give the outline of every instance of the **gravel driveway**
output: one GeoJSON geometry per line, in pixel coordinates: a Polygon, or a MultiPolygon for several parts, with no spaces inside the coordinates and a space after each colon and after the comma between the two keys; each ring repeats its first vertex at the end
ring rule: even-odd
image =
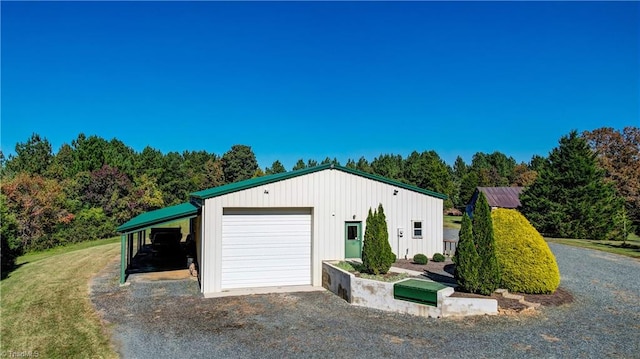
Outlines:
{"type": "Polygon", "coordinates": [[[549,244],[559,263],[562,279],[561,286],[573,293],[575,302],[563,306],[543,308],[534,314],[488,316],[453,319],[433,319],[386,312],[352,306],[326,291],[205,299],[198,294],[197,282],[190,280],[137,283],[119,288],[117,281],[119,262],[113,262],[92,282],[92,302],[110,324],[115,345],[123,358],[399,358],[434,358],[594,358],[605,357],[640,358],[640,262],[626,257],[556,244],[549,244]]]}

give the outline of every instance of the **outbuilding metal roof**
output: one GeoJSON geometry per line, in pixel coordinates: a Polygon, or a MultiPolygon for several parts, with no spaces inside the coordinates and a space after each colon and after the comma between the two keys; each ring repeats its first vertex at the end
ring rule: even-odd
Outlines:
{"type": "Polygon", "coordinates": [[[185,203],[177,205],[143,213],[135,217],[118,227],[117,231],[121,233],[130,232],[143,229],[151,226],[184,218],[196,216],[198,212],[198,207],[190,203],[185,203]]]}
{"type": "Polygon", "coordinates": [[[230,193],[284,180],[324,170],[330,169],[337,170],[385,183],[401,188],[442,199],[447,199],[446,195],[396,181],[380,176],[363,172],[353,169],[333,164],[326,164],[294,171],[281,173],[260,177],[254,178],[225,185],[197,192],[191,194],[192,197],[198,199],[206,199],[219,196],[230,193]]]}
{"type": "Polygon", "coordinates": [[[525,187],[478,187],[477,189],[482,192],[485,196],[490,207],[507,208],[513,209],[518,208],[521,204],[519,198],[519,196],[525,187]]]}

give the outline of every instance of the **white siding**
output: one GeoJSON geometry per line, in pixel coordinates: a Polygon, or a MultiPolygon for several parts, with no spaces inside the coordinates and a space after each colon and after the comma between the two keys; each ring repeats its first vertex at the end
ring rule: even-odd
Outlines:
{"type": "Polygon", "coordinates": [[[321,261],[344,258],[344,226],[346,221],[361,221],[364,234],[368,210],[377,208],[382,202],[387,220],[391,249],[402,259],[406,254],[409,258],[418,253],[423,253],[430,257],[435,253],[443,251],[442,232],[443,228],[442,199],[437,198],[334,169],[328,169],[220,196],[205,200],[203,213],[205,242],[203,251],[206,263],[203,270],[202,289],[204,293],[221,291],[222,235],[223,208],[311,208],[311,229],[312,285],[321,286],[321,261]],[[423,239],[412,239],[411,220],[423,220],[423,239]],[[400,240],[397,235],[397,228],[404,228],[405,236],[400,240]],[[399,192],[394,195],[396,188],[399,192]]]}

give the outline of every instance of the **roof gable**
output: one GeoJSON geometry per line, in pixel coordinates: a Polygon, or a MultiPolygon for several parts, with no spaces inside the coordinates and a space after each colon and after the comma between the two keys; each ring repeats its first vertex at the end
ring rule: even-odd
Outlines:
{"type": "Polygon", "coordinates": [[[479,187],[476,189],[484,194],[490,207],[509,208],[518,208],[521,204],[519,198],[519,196],[525,187],[479,187]]]}
{"type": "Polygon", "coordinates": [[[336,170],[370,179],[376,181],[381,182],[419,193],[442,199],[447,199],[446,195],[417,187],[376,175],[333,164],[325,164],[295,171],[281,173],[260,177],[250,179],[191,193],[192,197],[198,199],[206,199],[215,197],[230,193],[260,186],[325,170],[336,170]]]}

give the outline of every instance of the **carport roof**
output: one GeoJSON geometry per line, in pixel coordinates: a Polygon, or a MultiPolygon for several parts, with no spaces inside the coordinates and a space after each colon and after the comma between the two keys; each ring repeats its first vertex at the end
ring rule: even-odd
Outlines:
{"type": "Polygon", "coordinates": [[[168,207],[143,213],[135,217],[118,227],[117,231],[121,233],[131,232],[162,223],[178,220],[184,218],[196,216],[199,208],[190,203],[183,203],[178,205],[168,207]]]}
{"type": "Polygon", "coordinates": [[[191,193],[191,197],[199,199],[207,199],[230,193],[255,187],[288,179],[320,171],[328,169],[334,169],[373,180],[381,182],[405,189],[442,199],[448,199],[447,195],[410,185],[393,180],[380,176],[333,164],[325,164],[299,170],[275,174],[246,180],[191,193]]]}

